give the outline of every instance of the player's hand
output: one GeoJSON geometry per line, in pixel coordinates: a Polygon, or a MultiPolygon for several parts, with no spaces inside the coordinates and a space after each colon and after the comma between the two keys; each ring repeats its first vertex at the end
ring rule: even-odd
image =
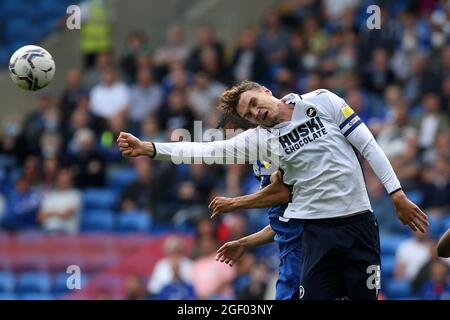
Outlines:
{"type": "Polygon", "coordinates": [[[144,148],[143,143],[141,140],[129,133],[121,132],[117,140],[117,143],[123,155],[129,157],[135,157],[143,155],[145,155],[145,151],[144,148]]]}
{"type": "Polygon", "coordinates": [[[235,210],[233,198],[221,197],[215,197],[211,202],[208,207],[212,212],[211,217],[212,218],[221,213],[226,213],[231,212],[235,210]]]}
{"type": "Polygon", "coordinates": [[[429,226],[429,222],[427,216],[419,207],[409,200],[402,190],[394,193],[391,197],[398,216],[401,221],[404,225],[407,225],[414,231],[420,230],[422,233],[426,233],[429,226]]]}
{"type": "Polygon", "coordinates": [[[231,241],[226,243],[220,247],[217,251],[216,257],[216,261],[219,261],[229,265],[230,267],[234,265],[242,256],[245,252],[246,250],[245,246],[239,243],[239,241],[235,240],[236,241],[231,241]]]}

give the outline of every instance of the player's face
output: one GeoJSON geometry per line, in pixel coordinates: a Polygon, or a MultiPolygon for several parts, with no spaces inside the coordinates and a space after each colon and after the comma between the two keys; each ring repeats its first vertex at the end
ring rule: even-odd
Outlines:
{"type": "Polygon", "coordinates": [[[259,89],[250,90],[242,93],[236,110],[239,116],[254,124],[261,125],[267,127],[271,127],[275,125],[279,122],[279,109],[278,104],[279,100],[273,96],[270,90],[264,87],[259,89]]]}

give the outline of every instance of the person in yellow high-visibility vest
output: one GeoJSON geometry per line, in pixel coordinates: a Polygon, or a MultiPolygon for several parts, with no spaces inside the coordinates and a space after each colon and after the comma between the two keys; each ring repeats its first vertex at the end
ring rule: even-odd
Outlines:
{"type": "Polygon", "coordinates": [[[111,51],[113,46],[112,33],[112,27],[106,1],[102,0],[87,0],[81,4],[81,17],[82,21],[81,30],[81,50],[83,54],[84,64],[85,69],[93,66],[96,60],[96,57],[99,52],[111,51]]]}

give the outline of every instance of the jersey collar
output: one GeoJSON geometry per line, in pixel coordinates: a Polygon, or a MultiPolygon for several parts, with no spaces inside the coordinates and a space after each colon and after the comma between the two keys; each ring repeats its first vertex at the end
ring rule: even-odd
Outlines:
{"type": "MultiPolygon", "coordinates": [[[[291,120],[292,119],[296,119],[297,118],[296,114],[298,111],[297,105],[302,99],[300,95],[294,93],[290,93],[281,98],[281,100],[287,104],[291,104],[294,105],[294,109],[291,120]]],[[[292,121],[290,120],[291,121],[286,121],[278,124],[272,127],[266,127],[261,125],[261,127],[270,131],[270,132],[279,131],[280,129],[284,129],[283,131],[287,129],[292,125],[292,121]]]]}

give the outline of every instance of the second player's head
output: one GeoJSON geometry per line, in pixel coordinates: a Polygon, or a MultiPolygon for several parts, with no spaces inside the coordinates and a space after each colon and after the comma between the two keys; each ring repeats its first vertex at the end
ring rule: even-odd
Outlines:
{"type": "Polygon", "coordinates": [[[254,124],[261,125],[267,127],[271,127],[280,122],[279,106],[280,100],[274,97],[269,89],[255,82],[247,81],[243,81],[223,93],[220,99],[219,107],[227,113],[238,116],[254,124]]]}

